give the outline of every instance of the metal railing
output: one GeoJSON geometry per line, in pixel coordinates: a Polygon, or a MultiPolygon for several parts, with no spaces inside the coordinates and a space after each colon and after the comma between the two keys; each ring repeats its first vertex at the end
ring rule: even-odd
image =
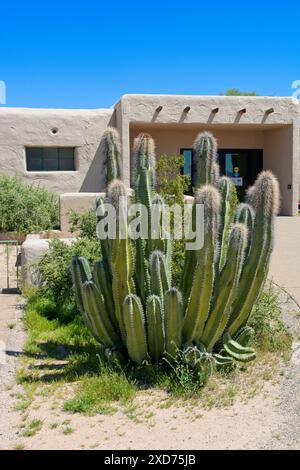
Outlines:
{"type": "Polygon", "coordinates": [[[9,292],[11,290],[15,290],[19,291],[20,284],[19,281],[19,268],[21,264],[20,261],[20,246],[18,240],[0,240],[0,247],[2,244],[5,248],[5,253],[6,261],[5,265],[6,273],[5,278],[6,276],[6,289],[1,286],[2,292],[5,291],[9,292]],[[12,286],[11,273],[10,269],[11,265],[10,260],[11,262],[12,251],[11,253],[10,247],[16,247],[13,251],[15,258],[15,264],[14,262],[16,285],[12,286]]]}

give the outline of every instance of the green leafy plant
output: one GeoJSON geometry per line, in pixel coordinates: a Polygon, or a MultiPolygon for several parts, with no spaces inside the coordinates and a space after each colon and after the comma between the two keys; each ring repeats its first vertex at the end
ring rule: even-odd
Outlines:
{"type": "Polygon", "coordinates": [[[44,188],[34,185],[29,185],[23,182],[20,178],[4,175],[0,175],[0,231],[15,232],[20,234],[24,234],[52,229],[57,227],[59,218],[58,203],[58,198],[56,194],[51,193],[44,188]]]}
{"type": "Polygon", "coordinates": [[[242,91],[238,88],[229,88],[224,92],[220,93],[220,95],[231,96],[259,96],[257,92],[253,91],[242,91]]]}
{"type": "Polygon", "coordinates": [[[97,222],[95,214],[95,209],[91,209],[83,213],[78,213],[74,210],[70,210],[68,214],[69,216],[69,228],[71,234],[76,233],[76,237],[83,238],[96,239],[96,224],[97,222]]]}
{"type": "MultiPolygon", "coordinates": [[[[216,141],[210,133],[198,134],[194,146],[194,153],[197,163],[197,183],[191,223],[193,223],[197,204],[202,204],[204,209],[204,243],[202,249],[186,250],[180,289],[173,287],[171,257],[171,244],[163,224],[165,203],[162,197],[156,194],[156,178],[153,152],[154,144],[149,135],[141,134],[135,142],[135,189],[134,202],[159,211],[161,223],[158,238],[140,238],[134,241],[130,238],[127,214],[119,204],[120,197],[128,198],[124,184],[119,180],[113,180],[108,187],[107,199],[115,208],[117,216],[117,227],[123,227],[123,238],[117,229],[116,239],[100,239],[102,258],[92,269],[90,263],[83,257],[73,257],[71,269],[77,304],[87,326],[95,337],[106,349],[107,358],[124,364],[129,360],[139,364],[160,362],[164,358],[175,367],[178,360],[178,351],[182,351],[181,360],[200,375],[207,378],[215,368],[227,367],[236,361],[247,362],[255,358],[255,351],[247,345],[254,331],[246,325],[264,286],[273,245],[274,227],[274,218],[278,210],[279,195],[278,182],[271,172],[266,171],[259,175],[255,184],[248,192],[247,203],[237,207],[233,225],[229,223],[232,217],[232,184],[230,179],[218,176],[216,141]]],[[[101,198],[98,202],[98,220],[105,216],[104,202],[101,198]]],[[[152,221],[149,219],[149,235],[152,221]]]]}
{"type": "Polygon", "coordinates": [[[255,305],[249,320],[248,324],[255,331],[254,343],[260,350],[273,352],[280,351],[286,356],[289,356],[291,348],[292,336],[287,326],[283,321],[281,317],[281,310],[278,290],[274,289],[270,283],[260,297],[258,301],[255,305]]]}
{"type": "MultiPolygon", "coordinates": [[[[99,244],[95,237],[91,238],[85,236],[79,238],[68,244],[59,239],[53,239],[49,244],[49,249],[35,266],[40,282],[40,287],[33,295],[37,311],[48,318],[58,318],[63,322],[72,320],[78,312],[75,301],[70,270],[70,264],[73,256],[84,256],[92,263],[99,259],[101,252],[99,244]]],[[[85,215],[82,215],[79,220],[85,219],[85,215]]]]}
{"type": "Polygon", "coordinates": [[[183,205],[184,203],[184,194],[188,191],[190,183],[190,177],[187,175],[182,175],[181,170],[184,163],[184,159],[182,155],[170,155],[163,154],[159,158],[156,164],[156,191],[163,196],[166,203],[170,205],[176,203],[183,205]]]}

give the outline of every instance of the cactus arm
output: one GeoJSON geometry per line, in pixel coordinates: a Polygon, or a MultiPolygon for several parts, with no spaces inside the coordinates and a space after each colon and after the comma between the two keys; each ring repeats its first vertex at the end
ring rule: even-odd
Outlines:
{"type": "Polygon", "coordinates": [[[164,351],[164,333],[163,314],[161,302],[158,296],[153,295],[147,298],[146,316],[147,322],[148,344],[149,354],[151,358],[154,362],[158,362],[162,358],[164,351]]]}
{"type": "Polygon", "coordinates": [[[76,304],[81,313],[84,311],[82,292],[82,288],[84,283],[91,280],[92,275],[88,261],[85,258],[76,256],[72,258],[70,268],[71,275],[74,289],[75,297],[76,304]]]}
{"type": "Polygon", "coordinates": [[[235,303],[234,303],[232,315],[230,319],[229,332],[233,335],[244,325],[245,325],[252,311],[253,307],[260,295],[264,285],[268,272],[269,263],[271,254],[270,249],[273,237],[271,233],[272,229],[268,229],[269,234],[265,238],[265,244],[262,249],[260,248],[254,248],[247,261],[238,290],[238,295],[235,303]]]}
{"type": "Polygon", "coordinates": [[[225,177],[220,178],[217,184],[217,187],[220,193],[221,197],[220,223],[219,228],[218,242],[219,246],[219,253],[218,264],[217,268],[219,273],[222,270],[225,264],[227,255],[228,239],[230,230],[231,220],[231,201],[232,187],[233,185],[229,177],[223,176],[225,177]]]}
{"type": "Polygon", "coordinates": [[[94,332],[98,338],[101,343],[107,347],[119,346],[121,345],[120,340],[114,329],[109,317],[106,311],[104,302],[103,297],[98,290],[96,286],[92,281],[89,281],[84,284],[82,289],[83,297],[84,308],[90,320],[94,332]]]}
{"type": "MultiPolygon", "coordinates": [[[[192,284],[191,279],[193,279],[195,271],[197,264],[197,255],[198,251],[194,250],[186,250],[185,253],[183,272],[182,274],[180,288],[183,296],[184,310],[185,311],[190,296],[192,284]]],[[[192,230],[196,230],[196,203],[195,200],[192,207],[191,220],[190,222],[192,230]]],[[[187,242],[193,242],[194,238],[187,237],[187,242]]]]}
{"type": "Polygon", "coordinates": [[[133,274],[133,260],[132,247],[129,239],[117,239],[113,241],[112,264],[112,272],[113,276],[112,283],[112,290],[115,309],[115,313],[124,342],[126,339],[125,332],[125,328],[122,311],[122,307],[124,300],[127,296],[135,291],[133,280],[132,278],[133,274]]]}
{"type": "Polygon", "coordinates": [[[93,279],[99,291],[102,293],[107,311],[111,317],[112,320],[115,327],[118,327],[118,323],[115,314],[115,308],[113,300],[111,276],[110,276],[105,267],[105,263],[102,261],[98,261],[94,263],[93,274],[93,279]]]}
{"type": "Polygon", "coordinates": [[[193,280],[190,298],[187,307],[186,314],[184,320],[183,331],[184,337],[186,341],[199,341],[201,337],[208,315],[210,307],[213,289],[215,270],[214,264],[215,256],[214,245],[211,240],[206,242],[206,247],[201,250],[198,256],[198,261],[193,280]]]}
{"type": "Polygon", "coordinates": [[[120,140],[118,132],[115,128],[109,127],[104,133],[102,137],[100,145],[105,158],[106,172],[106,181],[108,185],[113,179],[121,178],[121,149],[120,140]]]}
{"type": "Polygon", "coordinates": [[[209,312],[213,290],[215,274],[215,255],[217,247],[218,222],[219,218],[220,198],[217,189],[210,185],[200,188],[195,197],[195,203],[204,204],[204,216],[205,234],[204,245],[202,249],[198,251],[197,258],[197,265],[192,283],[191,293],[184,320],[183,331],[184,337],[186,341],[199,341],[201,337],[209,312]]]}
{"type": "Polygon", "coordinates": [[[253,208],[248,204],[244,203],[242,203],[237,206],[235,214],[235,222],[238,223],[243,223],[247,228],[250,235],[248,238],[248,242],[247,247],[245,253],[245,257],[247,258],[249,254],[251,246],[252,238],[251,234],[252,234],[254,228],[255,216],[253,208]]]}
{"type": "MultiPolygon", "coordinates": [[[[110,258],[111,248],[111,241],[107,238],[102,239],[104,238],[99,237],[100,243],[101,248],[102,260],[105,266],[106,275],[109,283],[110,281],[111,283],[111,269],[110,258]]],[[[96,200],[96,205],[97,223],[105,217],[106,213],[105,206],[104,207],[105,202],[103,198],[99,196],[96,200]]]]}
{"type": "Polygon", "coordinates": [[[167,273],[167,269],[165,257],[163,253],[158,251],[156,251],[151,254],[149,263],[150,271],[151,292],[155,295],[157,295],[163,303],[164,294],[170,287],[169,277],[170,277],[167,273]]]}
{"type": "Polygon", "coordinates": [[[126,332],[127,346],[128,353],[131,360],[139,364],[148,358],[144,316],[142,305],[140,299],[135,295],[128,295],[125,299],[123,305],[123,315],[125,328],[126,332]]]}
{"type": "Polygon", "coordinates": [[[146,303],[146,299],[149,294],[150,290],[150,280],[148,264],[145,251],[146,251],[146,241],[141,238],[137,238],[135,242],[135,271],[134,275],[135,283],[138,294],[141,298],[144,305],[146,303]]]}
{"type": "Polygon", "coordinates": [[[133,160],[134,166],[132,170],[133,177],[135,182],[137,182],[139,173],[143,170],[147,170],[149,177],[149,183],[151,192],[154,188],[156,180],[155,175],[155,168],[156,164],[155,157],[155,146],[154,141],[151,136],[145,133],[141,133],[134,141],[133,152],[133,160]]]}
{"type": "Polygon", "coordinates": [[[247,228],[242,224],[237,224],[233,226],[230,236],[228,254],[228,258],[224,268],[221,273],[216,286],[210,314],[201,337],[201,342],[205,344],[209,352],[211,352],[215,344],[222,336],[230,317],[233,302],[236,296],[236,292],[244,260],[244,256],[247,243],[247,228]]]}
{"type": "Polygon", "coordinates": [[[279,188],[278,181],[271,172],[265,171],[259,175],[255,184],[248,192],[248,199],[255,211],[255,216],[254,227],[251,235],[252,239],[251,248],[243,270],[236,300],[234,304],[229,326],[229,331],[233,336],[247,321],[255,303],[258,299],[262,290],[267,276],[270,258],[273,249],[274,227],[274,219],[278,211],[279,203],[279,188]]]}
{"type": "Polygon", "coordinates": [[[214,164],[216,162],[217,148],[217,144],[215,138],[209,132],[199,133],[194,143],[193,150],[194,159],[197,165],[196,180],[196,188],[199,188],[204,185],[210,184],[214,184],[216,177],[216,168],[214,164]]]}
{"type": "Polygon", "coordinates": [[[194,278],[197,262],[197,258],[194,250],[186,250],[185,255],[183,273],[181,278],[181,282],[180,287],[183,294],[183,301],[186,308],[186,306],[188,302],[188,300],[190,296],[192,283],[190,280],[194,278]]]}
{"type": "Polygon", "coordinates": [[[112,276],[112,292],[115,309],[115,313],[124,343],[126,342],[125,328],[123,319],[122,308],[125,297],[131,293],[135,292],[133,277],[134,267],[134,261],[132,245],[128,231],[128,220],[127,205],[128,201],[126,189],[123,183],[119,180],[115,180],[109,184],[107,200],[114,206],[116,213],[116,238],[111,241],[111,248],[110,261],[112,276]]]}
{"type": "Polygon", "coordinates": [[[166,292],[164,298],[164,318],[165,340],[165,350],[171,357],[175,358],[178,350],[182,344],[183,311],[182,297],[180,292],[176,288],[172,288],[166,292]]]}

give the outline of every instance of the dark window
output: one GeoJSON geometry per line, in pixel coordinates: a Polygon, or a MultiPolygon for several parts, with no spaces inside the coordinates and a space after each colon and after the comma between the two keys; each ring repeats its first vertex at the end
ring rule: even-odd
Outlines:
{"type": "Polygon", "coordinates": [[[55,147],[26,147],[26,167],[27,171],[74,171],[75,169],[74,148],[66,147],[57,148],[55,147]]]}
{"type": "Polygon", "coordinates": [[[183,156],[184,160],[183,166],[181,170],[182,175],[186,175],[190,176],[190,187],[188,193],[191,194],[193,186],[195,185],[195,174],[196,174],[195,170],[195,166],[193,158],[193,150],[190,148],[184,148],[180,149],[180,154],[183,156]]]}

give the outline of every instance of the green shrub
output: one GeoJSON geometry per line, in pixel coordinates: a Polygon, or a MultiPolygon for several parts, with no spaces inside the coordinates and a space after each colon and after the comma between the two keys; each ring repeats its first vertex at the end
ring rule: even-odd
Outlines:
{"type": "Polygon", "coordinates": [[[157,192],[164,196],[165,202],[171,205],[175,203],[183,205],[184,201],[184,194],[188,191],[190,183],[190,177],[186,175],[181,175],[181,169],[184,163],[184,157],[181,155],[171,155],[162,154],[158,160],[156,166],[157,192]]]}
{"type": "Polygon", "coordinates": [[[52,229],[58,226],[59,221],[58,202],[58,196],[39,186],[28,185],[18,178],[4,175],[0,175],[0,231],[16,232],[20,234],[24,234],[52,229]]]}
{"type": "Polygon", "coordinates": [[[96,224],[97,222],[95,213],[95,209],[91,209],[83,214],[80,214],[71,209],[69,212],[69,216],[70,232],[75,233],[81,238],[86,237],[90,239],[97,239],[96,232],[96,224]]]}
{"type": "Polygon", "coordinates": [[[248,324],[255,330],[255,341],[260,350],[274,352],[278,351],[282,352],[285,356],[290,354],[292,338],[288,328],[282,319],[282,313],[278,291],[274,289],[270,283],[269,287],[263,292],[259,300],[255,305],[248,324]]]}
{"type": "Polygon", "coordinates": [[[50,243],[49,249],[37,264],[35,268],[39,274],[41,286],[35,295],[34,299],[36,311],[42,315],[50,319],[57,318],[62,322],[70,321],[76,315],[77,311],[75,304],[72,283],[69,270],[70,263],[73,256],[84,256],[92,263],[100,257],[100,246],[95,238],[89,239],[86,237],[79,238],[69,245],[59,239],[53,239],[50,243]]]}

